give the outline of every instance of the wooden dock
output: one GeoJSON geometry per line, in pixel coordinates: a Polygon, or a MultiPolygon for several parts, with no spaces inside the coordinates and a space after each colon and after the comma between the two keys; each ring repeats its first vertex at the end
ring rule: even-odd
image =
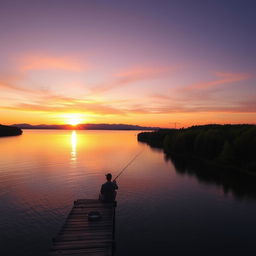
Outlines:
{"type": "Polygon", "coordinates": [[[75,256],[110,256],[114,255],[115,224],[115,212],[116,202],[110,203],[102,203],[101,201],[93,199],[79,199],[74,202],[74,205],[58,235],[53,240],[53,244],[49,255],[52,256],[70,255],[75,256]],[[94,211],[100,212],[101,218],[97,220],[88,220],[88,213],[94,211]]]}

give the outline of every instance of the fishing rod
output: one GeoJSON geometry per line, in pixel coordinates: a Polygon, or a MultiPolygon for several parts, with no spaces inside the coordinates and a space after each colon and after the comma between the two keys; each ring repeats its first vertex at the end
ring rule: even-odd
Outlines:
{"type": "Polygon", "coordinates": [[[119,173],[114,179],[113,181],[115,181],[128,167],[129,166],[135,161],[138,156],[142,154],[143,150],[141,151],[132,158],[128,163],[119,173]]]}

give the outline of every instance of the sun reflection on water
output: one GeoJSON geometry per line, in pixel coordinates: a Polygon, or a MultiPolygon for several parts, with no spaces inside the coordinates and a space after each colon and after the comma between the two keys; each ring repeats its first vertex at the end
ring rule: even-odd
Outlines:
{"type": "Polygon", "coordinates": [[[77,136],[76,131],[72,131],[71,136],[71,159],[70,157],[71,162],[75,162],[77,159],[77,136]]]}

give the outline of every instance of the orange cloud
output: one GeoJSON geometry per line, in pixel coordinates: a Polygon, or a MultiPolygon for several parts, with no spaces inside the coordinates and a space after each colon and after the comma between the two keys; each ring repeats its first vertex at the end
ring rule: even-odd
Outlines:
{"type": "MultiPolygon", "coordinates": [[[[57,115],[74,112],[86,115],[96,115],[95,120],[102,119],[104,115],[107,121],[111,115],[111,120],[126,120],[136,118],[142,122],[149,117],[157,123],[158,118],[163,117],[168,121],[172,115],[191,115],[196,112],[195,119],[197,115],[210,115],[210,113],[229,113],[233,114],[256,113],[256,99],[249,98],[247,91],[243,89],[246,100],[242,101],[237,97],[227,97],[227,92],[223,89],[220,94],[215,93],[222,89],[227,87],[219,87],[219,85],[224,85],[246,80],[253,76],[246,73],[229,73],[219,72],[215,73],[216,78],[210,81],[191,84],[178,90],[167,86],[161,91],[156,85],[156,88],[150,88],[150,93],[147,87],[140,88],[146,92],[142,98],[139,94],[135,96],[131,94],[123,95],[119,98],[113,94],[113,99],[102,97],[96,101],[95,94],[90,94],[85,96],[81,95],[82,90],[78,91],[79,95],[75,93],[70,94],[63,88],[62,94],[58,93],[53,86],[55,92],[30,85],[29,88],[25,86],[25,79],[28,74],[25,72],[16,76],[0,77],[1,100],[0,109],[22,111],[29,116],[36,116],[40,114],[45,116],[49,116],[53,113],[57,115]],[[10,97],[10,100],[5,97],[11,95],[15,97],[10,97]],[[78,95],[73,97],[68,95],[78,95]]],[[[140,81],[161,78],[172,73],[177,68],[167,67],[154,68],[148,67],[141,67],[114,74],[111,78],[113,82],[93,88],[94,92],[105,92],[120,86],[126,86],[140,81]]],[[[51,69],[59,68],[68,69],[69,65],[60,64],[49,59],[33,65],[33,58],[23,62],[23,70],[42,69],[47,67],[51,69]]],[[[239,87],[237,85],[236,89],[241,92],[239,87]]],[[[78,65],[77,70],[82,67],[78,65]]]]}
{"type": "Polygon", "coordinates": [[[113,75],[113,82],[108,84],[102,85],[97,86],[93,88],[92,89],[93,92],[100,93],[108,91],[113,89],[116,88],[128,85],[138,81],[146,80],[150,80],[158,78],[170,73],[171,72],[178,68],[176,67],[136,67],[138,68],[133,68],[113,75]]]}
{"type": "Polygon", "coordinates": [[[115,74],[114,76],[120,79],[119,81],[123,83],[131,82],[140,80],[156,78],[160,75],[162,76],[163,74],[173,70],[173,68],[169,67],[136,67],[138,68],[133,68],[120,73],[115,74]]]}
{"type": "Polygon", "coordinates": [[[227,84],[244,80],[246,80],[252,77],[252,75],[247,73],[230,73],[220,72],[216,72],[215,75],[220,78],[212,81],[196,83],[185,87],[184,89],[188,90],[199,89],[205,89],[212,88],[219,85],[227,84]]]}
{"type": "Polygon", "coordinates": [[[159,107],[143,108],[138,108],[130,109],[129,112],[137,114],[159,114],[190,113],[198,113],[202,112],[207,113],[215,112],[222,113],[256,113],[256,103],[252,102],[241,102],[236,105],[207,105],[201,104],[187,105],[185,106],[173,104],[173,105],[159,107]]]}
{"type": "Polygon", "coordinates": [[[168,96],[162,94],[156,93],[152,93],[154,94],[149,95],[149,99],[150,98],[158,100],[168,100],[172,99],[168,96]]]}
{"type": "Polygon", "coordinates": [[[14,91],[21,92],[31,93],[35,90],[33,90],[29,88],[21,87],[8,82],[5,82],[0,80],[0,90],[16,90],[14,91]]]}
{"type": "Polygon", "coordinates": [[[122,111],[118,109],[104,104],[105,103],[99,102],[89,102],[85,103],[81,102],[79,103],[74,100],[72,101],[63,102],[61,103],[57,101],[53,101],[48,100],[44,101],[38,101],[34,103],[20,103],[15,105],[9,106],[0,106],[1,109],[17,110],[21,111],[40,112],[50,112],[48,113],[56,112],[67,113],[72,112],[85,113],[89,113],[99,115],[122,115],[126,114],[122,111]]]}
{"type": "Polygon", "coordinates": [[[51,56],[39,54],[28,54],[18,59],[18,65],[21,71],[40,70],[61,70],[76,71],[76,72],[84,70],[85,66],[81,62],[74,58],[70,57],[61,57],[51,56]]]}

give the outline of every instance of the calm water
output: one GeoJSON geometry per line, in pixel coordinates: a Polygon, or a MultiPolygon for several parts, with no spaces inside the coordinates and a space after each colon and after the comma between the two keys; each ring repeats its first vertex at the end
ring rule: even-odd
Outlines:
{"type": "Polygon", "coordinates": [[[46,255],[51,245],[51,240],[58,232],[72,206],[73,201],[78,198],[97,198],[100,185],[104,182],[104,174],[110,170],[114,175],[127,164],[134,155],[143,150],[142,154],[123,174],[118,181],[120,188],[118,193],[117,222],[116,228],[117,256],[166,255],[255,255],[256,201],[250,194],[242,197],[237,197],[230,193],[224,193],[221,184],[217,185],[210,182],[204,182],[200,179],[190,174],[177,172],[173,164],[169,161],[165,161],[163,153],[137,142],[137,132],[131,131],[81,131],[25,130],[23,136],[0,138],[0,249],[1,255],[39,255],[46,255]]]}

